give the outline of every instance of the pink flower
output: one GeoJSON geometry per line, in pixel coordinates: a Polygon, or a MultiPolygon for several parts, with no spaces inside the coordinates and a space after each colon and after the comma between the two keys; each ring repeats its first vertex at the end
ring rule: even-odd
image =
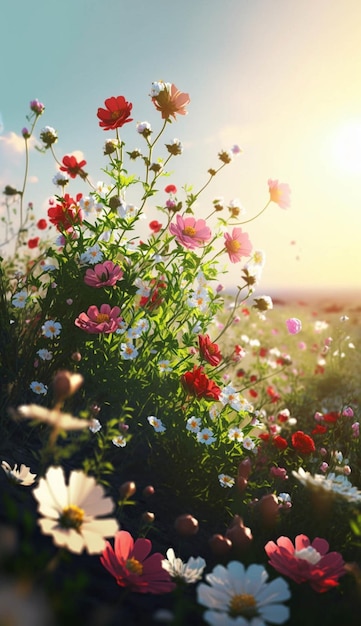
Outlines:
{"type": "Polygon", "coordinates": [[[250,241],[247,233],[242,233],[242,228],[233,228],[232,235],[228,233],[224,233],[225,243],[225,247],[229,255],[231,263],[235,263],[240,261],[242,257],[251,255],[252,249],[252,245],[250,241]]]}
{"type": "Polygon", "coordinates": [[[75,321],[75,325],[77,326],[86,332],[92,334],[98,334],[103,333],[108,334],[117,330],[122,319],[119,315],[120,311],[120,308],[116,306],[112,308],[107,304],[102,304],[99,310],[97,306],[93,305],[89,307],[87,313],[82,312],[75,321]]]}
{"type": "Polygon", "coordinates": [[[122,587],[127,587],[132,591],[140,593],[147,593],[160,594],[171,592],[175,587],[168,572],[162,566],[162,561],[165,557],[159,553],[154,553],[148,557],[152,547],[151,541],[144,538],[139,538],[135,542],[129,532],[120,530],[115,534],[114,550],[110,543],[106,540],[106,546],[102,553],[100,560],[102,564],[115,578],[118,585],[122,587]]]}
{"type": "Polygon", "coordinates": [[[295,581],[296,583],[309,582],[311,587],[317,592],[321,593],[326,591],[333,587],[337,586],[339,577],[345,574],[344,563],[341,553],[335,552],[328,552],[329,546],[328,542],[324,539],[316,537],[312,543],[306,535],[301,534],[295,537],[295,546],[288,537],[282,536],[278,538],[277,544],[270,540],[265,546],[265,550],[269,558],[269,564],[273,566],[277,571],[295,581]]]}
{"type": "Polygon", "coordinates": [[[123,273],[120,267],[116,265],[111,261],[105,261],[104,263],[100,263],[95,265],[94,269],[87,269],[86,273],[84,277],[84,282],[89,286],[99,288],[105,286],[114,286],[118,280],[121,280],[123,273]]]}
{"type": "Polygon", "coordinates": [[[178,214],[176,217],[177,224],[171,223],[169,229],[171,234],[175,236],[178,242],[185,247],[189,249],[194,249],[200,246],[210,239],[212,235],[210,230],[207,226],[205,220],[201,219],[197,220],[192,217],[183,218],[178,214]]]}
{"type": "Polygon", "coordinates": [[[297,318],[290,318],[286,320],[286,325],[289,333],[295,335],[293,334],[298,334],[302,329],[302,325],[301,321],[297,318]]]}
{"type": "Polygon", "coordinates": [[[172,116],[175,120],[176,114],[183,115],[187,115],[186,107],[190,101],[189,94],[181,92],[174,84],[164,84],[164,88],[160,90],[158,94],[152,97],[152,100],[157,110],[160,111],[163,119],[168,119],[172,116]]]}
{"type": "Polygon", "coordinates": [[[268,182],[270,196],[270,200],[276,203],[281,208],[285,209],[289,208],[290,204],[290,197],[291,191],[289,185],[284,183],[279,183],[278,180],[273,180],[269,179],[268,182]]]}

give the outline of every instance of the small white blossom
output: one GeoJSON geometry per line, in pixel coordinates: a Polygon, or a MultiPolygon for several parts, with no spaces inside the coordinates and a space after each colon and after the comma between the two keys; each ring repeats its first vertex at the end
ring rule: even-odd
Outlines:
{"type": "Polygon", "coordinates": [[[59,172],[56,173],[52,179],[53,184],[59,186],[63,186],[69,183],[69,177],[64,173],[59,171],[59,172]]]}
{"type": "Polygon", "coordinates": [[[38,355],[41,360],[48,360],[50,361],[53,357],[53,353],[50,351],[46,349],[39,349],[37,352],[38,355]]]}
{"type": "Polygon", "coordinates": [[[195,558],[191,556],[185,564],[180,558],[176,558],[173,548],[169,548],[166,553],[167,559],[162,560],[162,567],[169,573],[171,577],[180,580],[182,580],[187,583],[194,583],[201,579],[206,563],[202,557],[195,558]]]}
{"type": "Polygon", "coordinates": [[[153,427],[156,432],[164,432],[166,429],[161,420],[154,416],[149,416],[147,419],[150,425],[153,426],[153,427]]]}
{"type": "Polygon", "coordinates": [[[30,385],[30,389],[35,393],[39,395],[46,395],[48,390],[48,387],[41,382],[36,381],[32,381],[30,385]]]}
{"type": "Polygon", "coordinates": [[[16,463],[13,469],[6,461],[2,461],[1,464],[2,469],[4,470],[8,478],[16,483],[24,486],[28,486],[32,485],[35,481],[37,475],[30,472],[30,467],[23,464],[20,465],[19,470],[16,463]]]}
{"type": "Polygon", "coordinates": [[[249,450],[253,450],[255,448],[255,444],[253,440],[249,437],[245,437],[243,440],[242,444],[245,449],[251,451],[249,450]]]}
{"type": "Polygon", "coordinates": [[[95,433],[101,430],[102,426],[99,420],[95,418],[92,418],[90,421],[89,430],[93,433],[95,433]]]}
{"type": "Polygon", "coordinates": [[[209,445],[216,441],[216,439],[213,434],[212,430],[207,428],[205,428],[197,432],[196,437],[198,442],[207,445],[209,445]]]}
{"type": "Polygon", "coordinates": [[[42,329],[42,334],[47,338],[53,338],[59,336],[62,329],[62,325],[58,322],[53,320],[48,320],[43,324],[42,329]]]}
{"type": "Polygon", "coordinates": [[[93,246],[88,248],[85,252],[80,255],[80,263],[83,264],[90,264],[94,265],[100,262],[103,258],[103,254],[98,243],[93,246]]]}
{"type": "Polygon", "coordinates": [[[24,308],[26,304],[28,298],[28,294],[26,290],[21,290],[23,291],[18,292],[13,296],[12,301],[13,306],[17,308],[24,308]]]}
{"type": "Polygon", "coordinates": [[[235,483],[235,479],[228,475],[222,473],[218,475],[219,482],[222,487],[226,488],[228,487],[229,488],[233,487],[235,483]]]}
{"type": "Polygon", "coordinates": [[[170,365],[170,361],[168,360],[160,360],[162,361],[158,361],[158,366],[161,372],[165,373],[168,372],[172,371],[173,368],[170,365]]]}
{"type": "Polygon", "coordinates": [[[194,433],[198,433],[200,431],[201,423],[201,418],[196,418],[194,415],[187,420],[186,429],[194,433]]]}
{"type": "Polygon", "coordinates": [[[125,343],[121,343],[120,348],[120,356],[125,360],[131,360],[135,359],[138,355],[138,351],[135,347],[131,342],[127,342],[125,343]]]}
{"type": "Polygon", "coordinates": [[[244,438],[244,434],[242,430],[241,429],[236,427],[237,428],[233,428],[229,429],[228,434],[228,436],[229,440],[234,441],[242,442],[244,438]]]}
{"type": "Polygon", "coordinates": [[[117,447],[125,447],[127,443],[125,437],[122,435],[118,435],[118,436],[112,439],[112,443],[117,447]]]}

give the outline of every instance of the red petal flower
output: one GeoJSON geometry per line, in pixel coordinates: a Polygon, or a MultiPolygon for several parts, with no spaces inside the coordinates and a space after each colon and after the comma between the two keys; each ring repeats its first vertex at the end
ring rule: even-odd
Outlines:
{"type": "Polygon", "coordinates": [[[211,380],[204,373],[202,365],[198,367],[194,366],[193,371],[188,371],[181,377],[181,381],[186,391],[199,398],[211,399],[218,400],[222,390],[211,380]]]}
{"type": "Polygon", "coordinates": [[[87,176],[87,173],[82,169],[86,164],[85,160],[78,162],[75,156],[64,156],[62,161],[63,165],[60,168],[60,170],[65,172],[72,178],[76,178],[77,175],[81,176],[84,180],[87,176]]]}
{"type": "Polygon", "coordinates": [[[222,359],[222,356],[220,352],[219,347],[217,344],[211,342],[211,341],[207,333],[206,335],[199,335],[198,337],[199,345],[199,349],[201,358],[207,361],[210,365],[214,366],[218,366],[222,359]]]}
{"type": "Polygon", "coordinates": [[[33,249],[37,247],[39,243],[40,239],[39,237],[35,237],[37,238],[29,239],[28,242],[28,247],[31,249],[33,249]]]}
{"type": "Polygon", "coordinates": [[[132,103],[127,102],[123,96],[119,96],[117,97],[111,97],[105,100],[105,108],[98,108],[97,117],[100,119],[99,126],[106,130],[111,130],[122,127],[126,123],[133,121],[133,118],[130,118],[132,107],[132,103]]]}
{"type": "Polygon", "coordinates": [[[69,194],[65,194],[65,197],[61,198],[60,203],[53,206],[48,209],[48,213],[49,221],[56,226],[59,231],[70,231],[74,225],[83,223],[83,215],[78,205],[79,200],[82,198],[82,194],[77,194],[75,201],[69,194]]]}
{"type": "Polygon", "coordinates": [[[273,438],[272,442],[275,446],[277,448],[280,450],[283,450],[287,448],[288,446],[286,439],[285,439],[279,435],[277,435],[273,438]]]}
{"type": "Polygon", "coordinates": [[[37,225],[38,229],[43,230],[47,228],[47,223],[45,219],[40,219],[37,223],[37,225]]]}
{"type": "Polygon", "coordinates": [[[299,452],[303,454],[309,454],[315,451],[315,444],[313,440],[310,436],[306,434],[302,431],[297,431],[292,434],[291,441],[294,448],[299,452]]]}

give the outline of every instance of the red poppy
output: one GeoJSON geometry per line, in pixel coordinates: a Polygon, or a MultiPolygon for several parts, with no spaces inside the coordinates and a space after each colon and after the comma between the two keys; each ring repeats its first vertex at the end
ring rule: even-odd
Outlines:
{"type": "Polygon", "coordinates": [[[149,225],[150,229],[155,233],[159,232],[161,230],[162,226],[163,225],[156,220],[154,220],[149,223],[149,225]]]}
{"type": "Polygon", "coordinates": [[[214,366],[218,366],[222,359],[222,356],[220,352],[219,347],[217,344],[211,342],[208,334],[204,335],[199,335],[198,337],[199,345],[199,349],[201,358],[207,361],[210,365],[214,366]]]}
{"type": "Polygon", "coordinates": [[[106,130],[111,130],[122,127],[126,123],[133,121],[133,118],[130,118],[132,107],[132,103],[127,102],[123,96],[119,96],[117,97],[111,97],[105,100],[105,108],[98,108],[97,117],[100,119],[99,126],[106,130]]]}
{"type": "Polygon", "coordinates": [[[193,371],[188,371],[181,377],[181,381],[186,391],[199,398],[218,400],[222,390],[211,380],[204,374],[204,370],[202,366],[198,367],[194,366],[193,371]]]}
{"type": "Polygon", "coordinates": [[[65,196],[60,199],[60,203],[53,206],[48,209],[48,215],[50,222],[56,226],[59,231],[68,231],[76,224],[81,224],[83,219],[82,212],[77,204],[82,197],[82,194],[77,194],[75,201],[69,194],[65,194],[65,196]]]}
{"type": "Polygon", "coordinates": [[[40,219],[37,223],[37,225],[38,229],[43,230],[47,228],[47,221],[44,219],[40,219]]]}
{"type": "Polygon", "coordinates": [[[28,242],[28,247],[31,249],[33,249],[37,247],[39,243],[40,239],[39,237],[35,237],[37,238],[29,239],[28,242]]]}
{"type": "Polygon", "coordinates": [[[324,434],[326,433],[328,429],[324,426],[320,424],[317,424],[316,426],[311,432],[312,435],[324,434]]]}
{"type": "Polygon", "coordinates": [[[87,173],[82,169],[86,164],[85,160],[78,162],[75,156],[69,155],[71,156],[64,156],[62,161],[63,165],[60,168],[60,170],[67,173],[70,177],[74,179],[78,174],[82,179],[86,179],[87,173]]]}
{"type": "Polygon", "coordinates": [[[288,446],[286,439],[285,439],[279,435],[275,435],[277,436],[273,437],[272,444],[273,442],[274,446],[280,450],[283,450],[287,448],[288,446]]]}
{"type": "Polygon", "coordinates": [[[303,454],[309,454],[315,451],[315,444],[313,440],[310,436],[306,434],[302,431],[297,431],[293,433],[291,439],[293,447],[299,452],[303,454]]]}

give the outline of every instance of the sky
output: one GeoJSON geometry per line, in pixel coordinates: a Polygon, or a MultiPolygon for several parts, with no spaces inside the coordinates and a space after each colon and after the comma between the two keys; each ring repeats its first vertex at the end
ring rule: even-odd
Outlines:
{"type": "MultiPolygon", "coordinates": [[[[110,135],[99,128],[96,111],[109,96],[122,95],[133,104],[134,124],[127,124],[120,134],[130,148],[141,147],[134,122],[148,120],[154,129],[161,126],[159,116],[148,95],[152,81],[174,82],[180,90],[191,94],[187,115],[168,126],[164,139],[180,138],[185,150],[174,162],[174,173],[165,182],[174,182],[179,189],[185,184],[200,188],[207,179],[207,170],[218,165],[217,153],[237,143],[244,152],[212,181],[197,205],[197,217],[207,217],[214,198],[222,196],[226,203],[237,197],[247,212],[243,219],[253,218],[268,201],[268,178],[289,184],[293,193],[291,207],[285,211],[273,203],[260,218],[244,226],[255,248],[265,251],[266,262],[258,292],[276,289],[357,290],[360,284],[361,250],[361,9],[360,0],[183,0],[177,3],[172,0],[41,0],[33,4],[25,0],[4,0],[0,15],[0,108],[2,127],[0,138],[0,187],[21,185],[24,166],[22,127],[26,125],[29,101],[37,97],[46,107],[36,132],[46,125],[54,126],[60,138],[55,147],[58,158],[81,150],[87,162],[86,169],[94,182],[103,178],[103,144],[110,135]]],[[[56,167],[49,154],[42,155],[32,148],[26,200],[34,203],[37,216],[46,217],[48,198],[57,192],[52,182],[56,167]]],[[[222,281],[229,288],[240,283],[240,264],[234,264],[222,281]]],[[[69,193],[86,192],[82,182],[72,181],[69,193]]],[[[160,216],[149,213],[149,220],[160,216]]]]}

